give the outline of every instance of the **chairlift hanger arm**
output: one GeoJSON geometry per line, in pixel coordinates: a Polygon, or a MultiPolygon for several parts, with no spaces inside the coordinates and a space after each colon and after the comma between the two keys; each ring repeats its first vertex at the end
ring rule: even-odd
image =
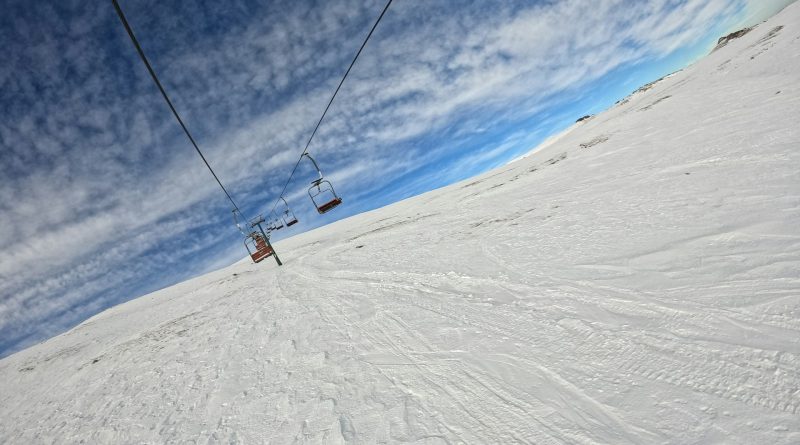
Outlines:
{"type": "Polygon", "coordinates": [[[307,157],[312,163],[317,171],[320,181],[323,177],[323,175],[318,165],[311,155],[307,152],[302,155],[306,157],[307,157]]]}
{"type": "Polygon", "coordinates": [[[249,234],[249,229],[247,221],[241,213],[241,212],[237,207],[232,210],[234,222],[239,231],[245,236],[249,234]]]}

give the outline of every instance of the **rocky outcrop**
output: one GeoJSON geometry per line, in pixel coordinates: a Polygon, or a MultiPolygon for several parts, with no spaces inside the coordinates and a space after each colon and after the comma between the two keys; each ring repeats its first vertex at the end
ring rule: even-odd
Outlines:
{"type": "Polygon", "coordinates": [[[750,27],[749,28],[745,28],[731,33],[727,35],[720,38],[716,46],[712,51],[712,52],[717,50],[727,45],[730,41],[743,36],[750,32],[754,28],[750,27]]]}

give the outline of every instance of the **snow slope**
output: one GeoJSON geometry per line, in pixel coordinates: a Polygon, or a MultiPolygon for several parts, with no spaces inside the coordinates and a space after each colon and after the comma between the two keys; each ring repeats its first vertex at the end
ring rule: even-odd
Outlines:
{"type": "Polygon", "coordinates": [[[0,442],[9,443],[555,443],[796,444],[800,442],[800,133],[800,5],[795,5],[695,64],[580,125],[549,146],[491,173],[277,243],[285,265],[241,263],[110,309],[62,335],[0,361],[0,442]]]}

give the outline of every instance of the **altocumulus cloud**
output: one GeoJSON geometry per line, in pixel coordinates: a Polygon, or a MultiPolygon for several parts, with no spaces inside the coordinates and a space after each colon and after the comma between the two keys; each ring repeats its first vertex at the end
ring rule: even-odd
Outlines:
{"type": "MultiPolygon", "coordinates": [[[[0,66],[0,150],[0,354],[7,354],[65,330],[106,307],[243,257],[238,238],[230,223],[227,202],[177,127],[133,50],[109,2],[27,2],[6,0],[0,20],[0,39],[6,44],[6,59],[0,66]]],[[[303,164],[287,194],[305,223],[298,231],[439,186],[511,158],[530,142],[531,120],[570,101],[616,69],[659,59],[707,37],[709,30],[739,21],[748,4],[744,1],[700,0],[668,1],[422,1],[396,0],[354,69],[311,149],[349,203],[339,214],[317,219],[301,196],[312,172],[303,164]],[[387,180],[402,178],[403,190],[380,194],[387,180]],[[435,175],[425,169],[432,164],[440,166],[435,175]]],[[[244,209],[253,213],[269,209],[344,69],[383,5],[383,1],[256,2],[230,1],[165,2],[130,0],[120,2],[168,91],[214,167],[244,209]]]]}

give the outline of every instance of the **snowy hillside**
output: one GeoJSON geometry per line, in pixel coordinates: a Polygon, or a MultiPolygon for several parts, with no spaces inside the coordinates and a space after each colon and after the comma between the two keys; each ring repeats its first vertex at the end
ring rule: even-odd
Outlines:
{"type": "Polygon", "coordinates": [[[0,443],[415,443],[800,444],[800,73],[800,4],[795,4],[740,38],[734,39],[698,63],[635,94],[612,109],[579,124],[546,147],[488,174],[277,243],[284,265],[241,263],[108,310],[66,333],[0,361],[0,443]]]}

